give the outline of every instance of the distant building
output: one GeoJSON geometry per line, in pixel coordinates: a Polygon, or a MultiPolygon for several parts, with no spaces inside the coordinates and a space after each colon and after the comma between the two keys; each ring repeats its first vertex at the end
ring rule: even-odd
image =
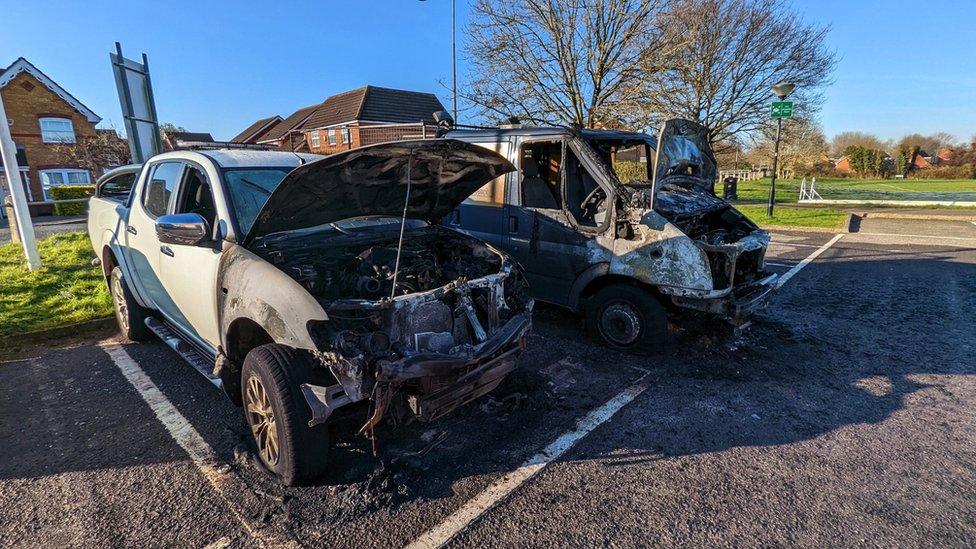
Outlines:
{"type": "Polygon", "coordinates": [[[304,143],[305,137],[303,130],[304,125],[314,113],[323,104],[316,104],[301,108],[277,123],[260,137],[256,140],[257,144],[271,145],[283,150],[307,151],[308,147],[304,143]]]}
{"type": "Polygon", "coordinates": [[[329,154],[375,143],[432,137],[436,131],[433,113],[445,109],[436,96],[430,93],[385,88],[368,85],[363,87],[331,96],[316,109],[302,127],[309,150],[314,153],[329,154]]]}
{"type": "Polygon", "coordinates": [[[834,165],[835,169],[839,172],[846,173],[851,173],[852,171],[850,164],[849,158],[847,156],[843,156],[836,161],[834,165]]]}
{"type": "Polygon", "coordinates": [[[169,151],[174,150],[191,143],[212,143],[214,140],[210,133],[198,132],[169,132],[163,131],[163,147],[164,151],[169,151]]]}
{"type": "Polygon", "coordinates": [[[269,117],[260,119],[252,124],[240,133],[231,139],[231,142],[246,144],[256,144],[280,123],[284,120],[280,115],[274,115],[269,117]]]}
{"type": "MultiPolygon", "coordinates": [[[[102,119],[60,85],[21,56],[5,69],[0,69],[0,87],[12,137],[15,143],[19,165],[28,201],[50,201],[50,188],[61,185],[90,185],[101,173],[92,173],[76,164],[64,155],[62,145],[71,146],[79,140],[96,135],[95,127],[102,119]]],[[[53,207],[45,205],[30,208],[33,214],[49,214],[53,207]]],[[[5,194],[7,184],[5,168],[0,167],[0,180],[5,194]]]]}

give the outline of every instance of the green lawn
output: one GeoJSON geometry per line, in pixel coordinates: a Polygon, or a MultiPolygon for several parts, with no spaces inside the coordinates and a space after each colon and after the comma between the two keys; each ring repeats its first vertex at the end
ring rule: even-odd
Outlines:
{"type": "Polygon", "coordinates": [[[57,235],[38,241],[42,265],[40,269],[32,272],[27,269],[21,244],[0,244],[0,337],[110,316],[113,312],[110,297],[99,268],[90,264],[94,256],[87,234],[79,232],[57,235]]]}
{"type": "Polygon", "coordinates": [[[796,207],[776,206],[773,218],[766,216],[766,205],[742,205],[735,208],[761,226],[781,226],[827,228],[843,229],[850,215],[846,212],[830,208],[796,207]]]}
{"type": "MultiPolygon", "coordinates": [[[[948,180],[874,179],[817,178],[816,189],[824,199],[897,200],[969,200],[976,201],[976,180],[972,179],[948,180]]],[[[738,185],[738,196],[740,201],[764,201],[768,199],[770,179],[740,181],[738,185]]],[[[777,203],[797,203],[801,179],[777,179],[777,203]]],[[[722,186],[721,182],[716,185],[716,193],[722,196],[722,186]]]]}

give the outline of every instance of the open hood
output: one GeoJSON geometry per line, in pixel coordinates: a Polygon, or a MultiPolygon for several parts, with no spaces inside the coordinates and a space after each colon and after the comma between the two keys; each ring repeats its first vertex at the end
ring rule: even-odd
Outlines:
{"type": "Polygon", "coordinates": [[[717,163],[708,141],[708,133],[706,128],[698,123],[682,119],[672,119],[667,121],[661,129],[657,144],[653,185],[655,194],[668,185],[675,185],[714,196],[714,186],[717,175],[717,163]]]}
{"type": "Polygon", "coordinates": [[[286,175],[269,197],[243,241],[248,243],[261,236],[277,232],[308,228],[360,216],[389,216],[398,217],[403,216],[409,177],[410,183],[409,203],[405,212],[408,218],[435,222],[443,218],[471,194],[491,180],[516,168],[505,158],[483,147],[451,139],[423,140],[393,142],[359,148],[333,155],[298,167],[286,175]]]}

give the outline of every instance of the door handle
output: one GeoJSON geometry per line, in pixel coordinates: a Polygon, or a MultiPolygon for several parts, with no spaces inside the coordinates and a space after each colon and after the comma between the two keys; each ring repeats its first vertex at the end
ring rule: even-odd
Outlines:
{"type": "Polygon", "coordinates": [[[509,217],[509,232],[514,234],[518,232],[518,217],[513,215],[509,217]]]}
{"type": "Polygon", "coordinates": [[[135,235],[138,233],[137,229],[130,225],[127,225],[126,227],[126,231],[131,234],[135,235]]]}
{"type": "Polygon", "coordinates": [[[172,249],[168,246],[165,246],[165,245],[160,247],[160,252],[170,257],[174,257],[174,253],[172,249]]]}

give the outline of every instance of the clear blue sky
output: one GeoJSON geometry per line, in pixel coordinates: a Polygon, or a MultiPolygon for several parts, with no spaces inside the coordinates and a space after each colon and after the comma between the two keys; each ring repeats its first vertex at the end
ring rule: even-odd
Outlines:
{"type": "MultiPolygon", "coordinates": [[[[73,2],[0,0],[0,64],[7,65],[20,55],[27,58],[105,119],[103,125],[123,126],[107,53],[118,39],[128,57],[137,58],[143,51],[149,55],[160,119],[197,131],[210,131],[218,139],[228,139],[255,119],[277,113],[285,116],[298,107],[318,102],[331,94],[366,84],[432,91],[450,108],[450,0],[320,0],[316,2],[219,2],[210,0],[153,2],[73,2]]],[[[821,116],[828,137],[843,130],[864,130],[889,138],[912,132],[948,131],[963,139],[976,134],[976,1],[913,2],[906,0],[824,0],[794,4],[809,20],[833,25],[830,42],[841,58],[821,116]]],[[[463,40],[470,0],[458,0],[459,40],[463,40]]],[[[464,74],[463,57],[458,68],[464,74]]]]}

